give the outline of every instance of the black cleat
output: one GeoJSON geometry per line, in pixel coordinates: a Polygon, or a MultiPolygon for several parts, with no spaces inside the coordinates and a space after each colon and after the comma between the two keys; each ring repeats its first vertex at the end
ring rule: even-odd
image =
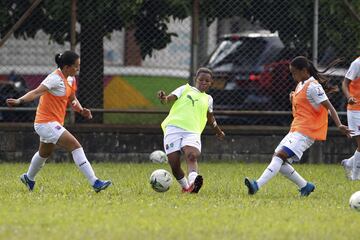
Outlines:
{"type": "Polygon", "coordinates": [[[200,175],[198,175],[195,179],[193,185],[193,190],[192,188],[191,193],[198,193],[201,188],[203,184],[203,177],[200,175]]]}

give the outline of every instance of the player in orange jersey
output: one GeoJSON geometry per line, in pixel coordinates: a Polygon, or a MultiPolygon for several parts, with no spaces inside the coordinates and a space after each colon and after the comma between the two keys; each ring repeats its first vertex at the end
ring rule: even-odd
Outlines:
{"type": "Polygon", "coordinates": [[[347,111],[347,117],[349,128],[355,132],[351,135],[355,140],[357,144],[357,148],[353,156],[348,159],[343,160],[341,163],[344,168],[346,172],[347,177],[351,180],[360,180],[360,57],[359,57],[353,61],[345,76],[344,80],[342,84],[342,89],[345,96],[348,100],[347,111]]]}
{"type": "Polygon", "coordinates": [[[311,61],[304,57],[300,56],[293,59],[290,64],[290,71],[297,84],[296,90],[290,93],[290,100],[292,104],[293,120],[290,131],[282,140],[276,149],[271,162],[257,181],[245,177],[245,185],[247,186],[249,194],[254,194],[273,177],[279,172],[297,185],[301,196],[307,196],[315,190],[315,185],[307,181],[292,167],[291,162],[300,160],[304,151],[310,147],[316,140],[326,140],[328,124],[328,111],[340,131],[349,137],[352,131],[348,130],[347,126],[343,125],[340,120],[336,111],[328,99],[326,93],[331,93],[339,89],[327,85],[327,80],[322,74],[335,65],[337,61],[334,62],[327,68],[323,72],[319,72],[314,66],[311,61]]]}
{"type": "Polygon", "coordinates": [[[55,55],[55,61],[58,66],[56,70],[47,76],[37,88],[27,93],[23,96],[17,99],[10,98],[6,100],[8,106],[12,107],[20,105],[23,103],[32,101],[39,97],[41,97],[37,108],[34,126],[35,131],[40,137],[39,151],[35,153],[31,161],[28,171],[20,177],[21,180],[31,192],[34,188],[35,182],[35,177],[53,151],[56,144],[72,153],[73,159],[80,170],[86,177],[96,192],[106,189],[111,183],[111,181],[102,181],[96,177],[90,163],[87,159],[81,145],[73,135],[63,127],[67,107],[70,102],[73,109],[87,119],[91,119],[92,115],[89,109],[82,107],[75,94],[77,88],[75,76],[80,68],[80,56],[71,51],[65,51],[64,53],[55,55]]]}

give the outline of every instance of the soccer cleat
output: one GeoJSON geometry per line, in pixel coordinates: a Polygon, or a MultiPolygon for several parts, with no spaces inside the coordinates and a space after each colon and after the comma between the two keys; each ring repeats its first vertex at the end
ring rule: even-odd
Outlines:
{"type": "Polygon", "coordinates": [[[345,159],[341,161],[341,164],[343,167],[344,168],[346,177],[350,180],[352,180],[352,167],[349,167],[346,163],[347,159],[345,159]]]}
{"type": "Polygon", "coordinates": [[[189,187],[189,188],[185,189],[187,188],[182,188],[182,193],[198,193],[201,188],[203,184],[203,177],[201,175],[197,175],[194,181],[189,187]]]}
{"type": "Polygon", "coordinates": [[[93,187],[93,188],[97,193],[103,190],[104,190],[112,184],[112,182],[108,180],[103,181],[99,179],[97,179],[94,184],[93,187]]]}
{"type": "Polygon", "coordinates": [[[313,183],[309,182],[307,182],[306,186],[305,186],[299,190],[302,197],[303,196],[309,196],[311,193],[312,192],[315,190],[315,185],[313,183]]]}
{"type": "Polygon", "coordinates": [[[198,193],[201,188],[203,184],[203,177],[201,175],[197,175],[195,179],[193,185],[192,183],[192,188],[190,192],[191,193],[198,193]]]}
{"type": "Polygon", "coordinates": [[[30,180],[27,175],[28,174],[24,174],[20,176],[20,179],[23,184],[30,190],[28,191],[33,191],[35,185],[35,181],[30,180]]]}
{"type": "Polygon", "coordinates": [[[248,189],[248,194],[250,195],[254,195],[259,189],[259,188],[256,181],[254,180],[250,180],[250,179],[246,177],[244,182],[248,189]]]}

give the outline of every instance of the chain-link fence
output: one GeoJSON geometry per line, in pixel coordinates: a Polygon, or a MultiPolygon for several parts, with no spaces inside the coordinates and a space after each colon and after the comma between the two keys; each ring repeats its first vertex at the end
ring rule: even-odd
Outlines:
{"type": "MultiPolygon", "coordinates": [[[[76,0],[30,1],[9,0],[0,2],[0,36],[4,40],[9,32],[11,37],[0,47],[0,121],[9,122],[15,121],[30,122],[34,119],[34,112],[37,102],[29,103],[15,111],[6,107],[5,98],[18,97],[39,85],[44,78],[56,68],[54,60],[55,54],[71,48],[81,55],[81,69],[78,78],[78,98],[83,105],[92,109],[95,115],[93,122],[128,124],[160,124],[169,106],[162,106],[156,98],[156,93],[160,88],[168,93],[191,79],[197,67],[206,66],[213,70],[215,78],[214,84],[210,92],[214,99],[214,106],[219,123],[228,124],[249,124],[288,125],[291,119],[288,93],[296,87],[288,68],[289,60],[298,55],[304,55],[313,60],[321,69],[335,59],[343,56],[344,62],[328,74],[332,84],[339,85],[350,62],[360,55],[360,2],[347,0],[339,1],[306,1],[301,4],[296,0],[284,1],[276,0],[272,1],[258,0],[211,1],[159,0],[125,1],[76,0]]],[[[345,102],[340,91],[329,98],[339,111],[345,111],[345,102]]],[[[67,120],[81,122],[77,117],[67,120]]]]}

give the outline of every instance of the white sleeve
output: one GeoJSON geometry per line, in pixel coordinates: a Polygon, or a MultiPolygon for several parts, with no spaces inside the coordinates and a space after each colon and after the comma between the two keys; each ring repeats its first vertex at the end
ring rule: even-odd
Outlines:
{"type": "Polygon", "coordinates": [[[328,100],[328,98],[322,86],[319,83],[311,82],[308,88],[308,95],[310,102],[314,102],[315,104],[319,104],[324,101],[328,100]]]}
{"type": "Polygon", "coordinates": [[[185,88],[185,85],[182,86],[179,87],[170,93],[172,94],[178,97],[176,98],[179,98],[182,94],[185,88]]]}
{"type": "Polygon", "coordinates": [[[213,100],[212,96],[209,95],[208,103],[209,107],[208,108],[208,112],[212,113],[213,111],[213,100]]]}
{"type": "Polygon", "coordinates": [[[345,78],[349,79],[350,80],[354,80],[360,77],[360,59],[356,59],[358,60],[353,61],[350,66],[350,67],[347,72],[345,76],[345,78]]]}
{"type": "Polygon", "coordinates": [[[49,90],[53,90],[53,89],[58,87],[62,81],[61,77],[54,74],[51,74],[49,75],[43,80],[41,84],[47,87],[49,90]]]}

